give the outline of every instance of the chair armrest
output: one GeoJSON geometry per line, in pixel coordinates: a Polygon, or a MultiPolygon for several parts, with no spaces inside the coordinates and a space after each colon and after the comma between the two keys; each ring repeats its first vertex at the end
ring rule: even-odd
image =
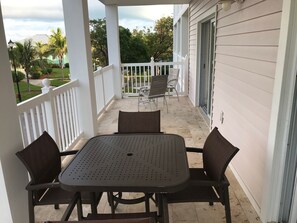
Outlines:
{"type": "Polygon", "coordinates": [[[146,94],[150,91],[150,87],[148,86],[142,86],[144,87],[140,87],[139,90],[139,94],[141,95],[142,94],[146,94]]]}
{"type": "Polygon", "coordinates": [[[186,147],[186,151],[189,152],[203,153],[203,149],[202,148],[190,147],[186,147]]]}
{"type": "MultiPolygon", "coordinates": [[[[166,83],[168,84],[166,85],[170,85],[173,81],[173,83],[178,81],[178,79],[172,79],[166,83]]],[[[174,83],[174,85],[175,85],[175,84],[174,83]]]]}
{"type": "Polygon", "coordinates": [[[58,188],[60,187],[60,183],[58,182],[53,182],[51,183],[46,183],[34,185],[32,185],[29,183],[26,187],[27,190],[37,190],[51,188],[58,188]]]}
{"type": "Polygon", "coordinates": [[[79,151],[77,150],[70,150],[68,151],[64,151],[60,152],[60,156],[74,155],[79,151]]]}
{"type": "Polygon", "coordinates": [[[206,180],[190,180],[190,185],[193,186],[212,186],[217,187],[215,186],[220,186],[220,183],[216,181],[206,180]]]}

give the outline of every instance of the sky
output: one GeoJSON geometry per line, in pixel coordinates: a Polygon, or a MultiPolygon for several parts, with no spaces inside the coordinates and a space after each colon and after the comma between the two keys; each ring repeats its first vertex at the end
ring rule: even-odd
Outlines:
{"type": "MultiPolygon", "coordinates": [[[[65,31],[63,17],[62,0],[0,0],[4,22],[5,33],[6,35],[6,40],[18,41],[32,36],[36,34],[51,34],[51,30],[56,30],[59,26],[65,34],[65,31]]],[[[173,5],[160,5],[158,6],[145,6],[123,7],[119,7],[119,25],[132,30],[136,28],[141,29],[144,27],[154,27],[155,21],[164,16],[173,16],[173,5]]],[[[101,19],[105,17],[105,11],[104,6],[99,0],[88,0],[89,10],[89,15],[90,19],[101,19]]]]}

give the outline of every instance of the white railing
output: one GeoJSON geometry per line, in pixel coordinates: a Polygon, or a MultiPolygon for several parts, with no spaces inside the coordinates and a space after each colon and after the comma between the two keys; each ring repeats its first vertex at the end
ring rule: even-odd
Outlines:
{"type": "Polygon", "coordinates": [[[21,127],[24,147],[28,145],[42,134],[43,131],[47,131],[55,140],[62,151],[69,149],[82,137],[82,132],[79,123],[77,109],[77,104],[76,91],[79,85],[78,80],[75,80],[56,88],[51,87],[48,80],[44,79],[43,83],[45,87],[42,90],[42,94],[18,104],[19,119],[21,127]]]}
{"type": "Polygon", "coordinates": [[[154,58],[151,58],[151,61],[148,63],[125,63],[121,64],[122,84],[122,88],[123,96],[134,96],[138,95],[138,91],[140,87],[150,85],[151,76],[160,75],[169,75],[169,68],[180,68],[179,76],[179,80],[178,84],[177,89],[182,96],[186,91],[187,85],[186,77],[187,79],[187,56],[179,61],[175,62],[154,62],[154,58]]]}
{"type": "Polygon", "coordinates": [[[102,68],[100,68],[94,72],[95,90],[96,97],[97,113],[97,117],[99,117],[108,105],[113,99],[115,94],[114,87],[114,74],[113,65],[109,65],[109,66],[102,68]]]}

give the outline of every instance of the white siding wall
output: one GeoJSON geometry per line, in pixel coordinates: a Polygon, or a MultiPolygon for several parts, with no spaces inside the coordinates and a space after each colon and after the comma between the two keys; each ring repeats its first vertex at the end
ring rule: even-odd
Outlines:
{"type": "MultiPolygon", "coordinates": [[[[233,168],[253,202],[259,209],[262,201],[265,170],[266,152],[275,72],[281,20],[282,0],[247,0],[242,4],[233,3],[231,9],[226,12],[222,10],[218,6],[217,27],[217,35],[215,65],[214,98],[213,107],[213,126],[217,126],[224,136],[230,140],[233,144],[240,148],[240,152],[237,154],[232,163],[233,168]],[[224,112],[224,121],[221,125],[220,118],[221,112],[224,112]]],[[[189,58],[190,58],[189,81],[189,97],[195,105],[197,61],[197,47],[198,39],[197,30],[199,19],[208,10],[216,4],[216,1],[193,1],[190,5],[190,13],[189,17],[190,23],[189,58]]]]}

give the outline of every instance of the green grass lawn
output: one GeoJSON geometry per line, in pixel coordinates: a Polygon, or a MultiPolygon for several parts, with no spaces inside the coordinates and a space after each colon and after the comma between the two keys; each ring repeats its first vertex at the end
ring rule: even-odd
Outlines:
{"type": "MultiPolygon", "coordinates": [[[[19,85],[20,91],[22,101],[28,100],[28,99],[33,97],[39,94],[41,94],[41,87],[39,86],[35,86],[30,84],[30,87],[31,91],[28,91],[28,87],[26,82],[22,81],[18,83],[20,84],[19,85]]],[[[17,103],[19,103],[18,96],[17,97],[18,90],[17,92],[17,87],[16,83],[14,83],[14,87],[16,98],[17,103]]]]}
{"type": "Polygon", "coordinates": [[[63,73],[64,75],[64,79],[68,79],[69,81],[69,68],[59,69],[61,68],[53,68],[53,69],[52,73],[47,77],[57,79],[63,79],[63,73]]]}
{"type": "MultiPolygon", "coordinates": [[[[52,74],[44,76],[41,78],[47,78],[51,79],[51,86],[57,87],[62,85],[70,81],[69,76],[69,68],[64,68],[63,70],[59,68],[53,68],[52,74]],[[63,77],[64,74],[64,79],[63,77]]],[[[22,81],[20,81],[19,84],[22,102],[23,101],[27,100],[39,94],[41,94],[41,87],[30,84],[30,87],[31,91],[28,91],[28,87],[26,81],[24,80],[22,81]]],[[[17,104],[19,102],[17,94],[17,87],[15,82],[14,85],[14,86],[17,104]]]]}

